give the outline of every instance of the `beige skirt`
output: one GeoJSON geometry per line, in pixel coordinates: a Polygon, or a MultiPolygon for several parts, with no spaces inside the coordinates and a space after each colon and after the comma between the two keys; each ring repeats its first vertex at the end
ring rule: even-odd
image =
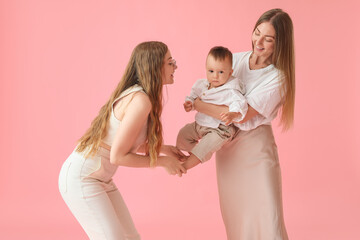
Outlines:
{"type": "Polygon", "coordinates": [[[277,147],[274,138],[271,126],[267,125],[263,125],[253,130],[247,131],[243,131],[239,130],[232,141],[226,144],[217,152],[216,157],[217,176],[220,204],[223,219],[226,229],[228,240],[287,240],[288,238],[283,218],[281,188],[281,173],[278,158],[277,147]]]}

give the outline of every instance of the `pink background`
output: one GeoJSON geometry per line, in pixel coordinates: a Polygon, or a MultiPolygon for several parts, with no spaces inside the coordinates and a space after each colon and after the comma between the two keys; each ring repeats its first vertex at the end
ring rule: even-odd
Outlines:
{"type": "MultiPolygon", "coordinates": [[[[193,113],[185,113],[181,105],[195,80],[205,76],[204,63],[207,52],[213,45],[223,45],[235,52],[249,50],[251,32],[257,18],[266,10],[277,7],[284,8],[291,16],[295,26],[297,90],[295,128],[284,135],[274,122],[282,169],[285,219],[289,235],[292,240],[360,240],[359,224],[360,220],[360,130],[359,123],[360,89],[359,6],[355,0],[335,1],[307,0],[299,1],[277,0],[241,1],[237,0],[225,1],[212,0],[190,1],[150,1],[146,0],[124,1],[67,0],[61,1],[35,0],[0,0],[0,108],[1,112],[0,145],[2,156],[0,172],[0,239],[86,239],[86,235],[72,216],[58,193],[57,180],[61,165],[73,149],[76,141],[84,132],[119,80],[133,48],[140,42],[148,40],[159,40],[167,43],[179,65],[174,86],[168,86],[163,118],[166,144],[174,144],[177,132],[184,124],[193,120],[193,113]]],[[[191,171],[182,178],[168,176],[163,169],[141,169],[119,168],[115,180],[127,203],[143,239],[171,240],[226,239],[219,209],[214,160],[191,171]]]]}

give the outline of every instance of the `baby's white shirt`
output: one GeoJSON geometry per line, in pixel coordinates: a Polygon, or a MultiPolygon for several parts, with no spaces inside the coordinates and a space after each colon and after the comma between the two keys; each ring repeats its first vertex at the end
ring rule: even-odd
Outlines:
{"type": "MultiPolygon", "coordinates": [[[[200,79],[196,81],[191,90],[190,95],[186,97],[185,101],[189,101],[194,102],[195,99],[199,97],[203,102],[210,103],[218,105],[225,105],[229,106],[229,112],[237,112],[241,113],[241,117],[236,119],[235,121],[241,121],[247,112],[248,106],[245,98],[243,95],[243,90],[241,86],[241,83],[237,77],[231,77],[226,83],[221,86],[209,89],[210,84],[207,79],[200,79]]],[[[218,119],[212,117],[203,113],[198,112],[195,116],[195,120],[199,125],[213,128],[217,128],[221,124],[226,124],[218,119]]]]}

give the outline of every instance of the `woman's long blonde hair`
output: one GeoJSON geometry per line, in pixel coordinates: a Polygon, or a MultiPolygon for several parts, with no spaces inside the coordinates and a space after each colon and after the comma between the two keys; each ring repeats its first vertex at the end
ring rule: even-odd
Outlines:
{"type": "Polygon", "coordinates": [[[79,139],[76,151],[81,152],[85,152],[87,157],[88,156],[94,155],[98,149],[102,140],[106,136],[108,128],[109,120],[111,115],[113,102],[119,97],[122,92],[136,84],[140,85],[144,90],[151,102],[152,108],[149,114],[147,124],[148,124],[146,146],[146,154],[150,156],[150,166],[154,166],[156,162],[163,141],[162,132],[162,125],[160,119],[162,111],[162,89],[163,85],[162,80],[162,74],[163,60],[169,48],[162,42],[151,41],[140,43],[133,51],[127,66],[121,80],[106,103],[100,110],[99,114],[92,122],[90,127],[80,139],[79,139]]]}
{"type": "Polygon", "coordinates": [[[283,130],[288,130],[293,124],[294,119],[295,97],[295,64],[294,43],[293,24],[289,15],[281,9],[271,9],[263,14],[256,23],[253,32],[263,22],[270,22],[274,28],[276,33],[275,40],[275,45],[274,52],[272,56],[272,62],[276,68],[280,71],[283,82],[281,90],[283,101],[281,112],[281,123],[283,127],[283,130]]]}

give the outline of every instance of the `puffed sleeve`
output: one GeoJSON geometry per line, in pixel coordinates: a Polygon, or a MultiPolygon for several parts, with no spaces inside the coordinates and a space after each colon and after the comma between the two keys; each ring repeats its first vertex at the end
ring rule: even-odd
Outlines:
{"type": "Polygon", "coordinates": [[[270,118],[274,114],[275,114],[282,103],[282,97],[280,88],[281,86],[280,80],[278,76],[274,76],[272,79],[268,79],[260,84],[249,93],[247,94],[246,99],[249,105],[266,118],[270,118]]]}
{"type": "Polygon", "coordinates": [[[240,80],[236,78],[229,82],[228,81],[228,86],[232,88],[228,90],[228,96],[227,98],[229,102],[229,112],[236,112],[241,113],[241,116],[233,120],[236,122],[240,122],[243,119],[247,112],[248,108],[248,104],[245,97],[243,95],[243,89],[240,83],[240,80]]]}
{"type": "Polygon", "coordinates": [[[232,75],[239,78],[242,75],[240,75],[242,68],[239,66],[241,66],[243,62],[246,57],[246,54],[249,54],[249,52],[238,52],[233,54],[233,70],[234,70],[232,75]]]}

